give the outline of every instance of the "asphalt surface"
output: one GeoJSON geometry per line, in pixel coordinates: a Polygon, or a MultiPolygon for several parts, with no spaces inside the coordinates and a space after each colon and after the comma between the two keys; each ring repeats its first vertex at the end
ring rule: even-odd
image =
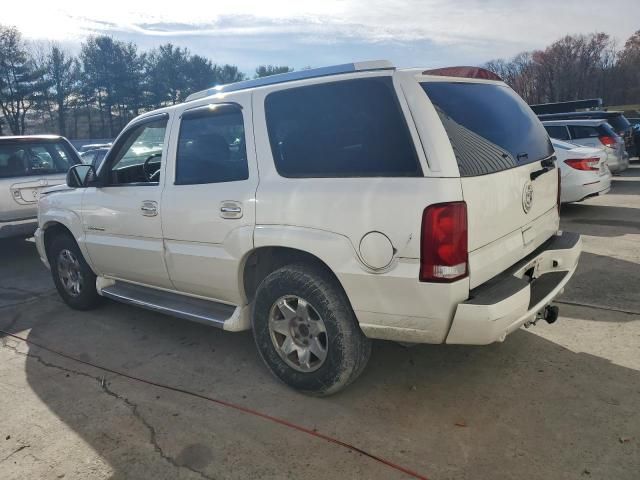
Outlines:
{"type": "MultiPolygon", "coordinates": [[[[38,260],[32,241],[4,241],[0,243],[0,328],[91,363],[273,415],[352,444],[433,479],[640,479],[640,164],[614,179],[611,194],[562,208],[562,228],[582,233],[585,248],[577,274],[560,300],[560,321],[513,333],[504,343],[481,347],[427,345],[408,348],[388,342],[375,342],[372,360],[361,378],[344,392],[326,399],[309,398],[288,389],[272,378],[260,362],[249,333],[233,334],[110,302],[91,312],[73,312],[58,299],[47,271],[38,260]]],[[[365,478],[380,479],[411,478],[358,452],[208,401],[135,381],[73,361],[7,336],[0,338],[0,479],[142,479],[365,478]]]]}

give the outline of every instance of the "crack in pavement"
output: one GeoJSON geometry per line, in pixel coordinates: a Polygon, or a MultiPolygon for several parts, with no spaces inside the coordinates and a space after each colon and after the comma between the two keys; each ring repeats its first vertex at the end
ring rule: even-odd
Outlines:
{"type": "Polygon", "coordinates": [[[51,297],[57,296],[57,292],[54,290],[48,291],[41,294],[35,295],[32,297],[17,302],[5,304],[0,304],[0,309],[10,308],[23,305],[43,299],[51,297]]]}
{"type": "Polygon", "coordinates": [[[213,477],[208,476],[202,472],[185,465],[180,465],[171,457],[165,454],[164,452],[157,442],[157,436],[155,428],[138,412],[138,405],[132,402],[127,398],[116,393],[109,388],[106,382],[101,382],[101,389],[107,394],[123,402],[130,407],[133,415],[149,430],[150,436],[150,442],[153,446],[155,451],[166,461],[176,468],[185,468],[190,471],[197,474],[203,478],[209,480],[214,480],[213,477]]]}
{"type": "MultiPolygon", "coordinates": [[[[21,312],[16,312],[18,313],[14,314],[9,324],[3,327],[3,330],[7,331],[11,333],[12,330],[14,326],[15,326],[22,316],[21,312]]],[[[5,336],[2,334],[0,334],[0,338],[2,338],[5,336]]],[[[3,344],[4,346],[4,342],[3,340],[3,344]]]]}
{"type": "Polygon", "coordinates": [[[25,449],[30,447],[29,443],[25,445],[22,445],[16,449],[8,455],[1,460],[0,459],[0,463],[3,463],[17,453],[25,449]]]}
{"type": "MultiPolygon", "coordinates": [[[[122,402],[131,409],[133,415],[149,432],[150,437],[149,442],[153,447],[155,452],[164,460],[177,469],[183,468],[192,472],[198,475],[205,480],[216,480],[212,477],[187,465],[181,465],[174,459],[163,451],[158,442],[155,428],[145,419],[139,411],[138,405],[127,398],[110,389],[106,380],[106,376],[98,377],[88,373],[68,368],[48,362],[37,354],[20,352],[16,347],[7,344],[5,338],[1,338],[1,346],[13,351],[17,354],[35,359],[37,362],[46,367],[57,369],[68,373],[89,378],[98,382],[102,392],[122,402]]],[[[27,445],[8,455],[11,456],[29,445],[27,445]]]]}

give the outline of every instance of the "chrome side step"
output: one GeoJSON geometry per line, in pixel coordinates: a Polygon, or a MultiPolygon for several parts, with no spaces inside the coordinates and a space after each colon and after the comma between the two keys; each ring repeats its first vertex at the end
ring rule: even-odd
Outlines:
{"type": "Polygon", "coordinates": [[[237,307],[206,300],[191,297],[123,282],[117,281],[113,284],[100,289],[102,295],[113,300],[184,319],[218,327],[224,328],[225,322],[233,317],[237,307]]]}

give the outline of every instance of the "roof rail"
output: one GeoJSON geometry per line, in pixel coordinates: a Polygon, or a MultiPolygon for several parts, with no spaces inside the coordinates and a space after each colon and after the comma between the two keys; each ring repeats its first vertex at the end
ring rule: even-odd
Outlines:
{"type": "Polygon", "coordinates": [[[389,61],[383,60],[372,61],[356,62],[325,67],[295,71],[260,78],[222,85],[218,85],[205,90],[193,93],[186,98],[186,102],[188,102],[209,96],[218,93],[223,93],[247,89],[262,86],[284,83],[297,80],[327,76],[362,71],[385,70],[396,69],[389,61]]]}
{"type": "Polygon", "coordinates": [[[448,67],[426,70],[421,73],[424,75],[429,75],[444,76],[468,78],[502,81],[502,78],[493,72],[483,68],[467,66],[455,66],[453,67],[448,67]]]}

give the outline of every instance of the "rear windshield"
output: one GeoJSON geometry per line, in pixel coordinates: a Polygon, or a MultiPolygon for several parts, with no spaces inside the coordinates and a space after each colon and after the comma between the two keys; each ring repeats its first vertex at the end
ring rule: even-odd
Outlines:
{"type": "Polygon", "coordinates": [[[572,139],[579,139],[596,138],[602,136],[611,136],[616,134],[609,124],[602,124],[598,126],[570,125],[568,127],[571,133],[572,139]]]}
{"type": "Polygon", "coordinates": [[[494,173],[528,163],[539,161],[552,155],[553,150],[546,131],[536,116],[525,102],[512,90],[508,86],[493,84],[454,82],[426,82],[421,84],[437,111],[448,135],[455,153],[461,176],[474,176],[494,173]]]}
{"type": "Polygon", "coordinates": [[[616,130],[614,131],[621,133],[629,129],[631,125],[624,115],[620,115],[607,118],[607,122],[616,130]]]}
{"type": "Polygon", "coordinates": [[[65,143],[39,142],[30,143],[22,142],[0,144],[0,178],[5,178],[29,176],[37,176],[66,173],[69,167],[79,162],[77,155],[65,143]]]}

